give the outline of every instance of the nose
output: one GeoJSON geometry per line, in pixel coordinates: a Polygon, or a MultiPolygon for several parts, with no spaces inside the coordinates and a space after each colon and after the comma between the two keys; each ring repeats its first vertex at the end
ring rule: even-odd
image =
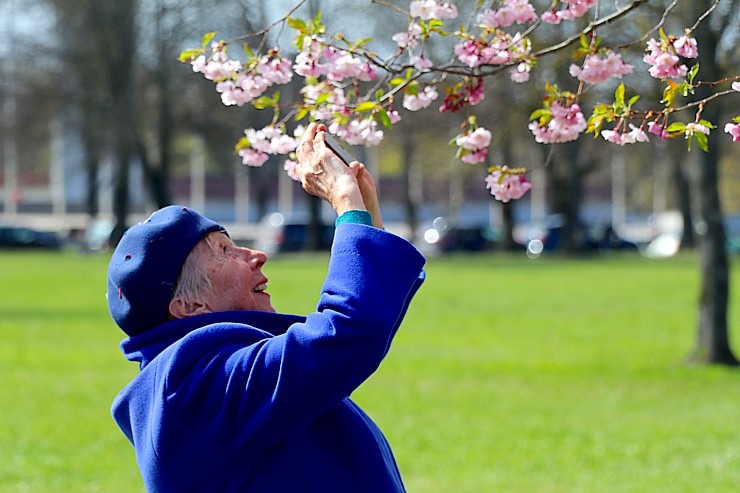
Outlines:
{"type": "Polygon", "coordinates": [[[267,254],[259,250],[253,250],[242,246],[242,251],[254,270],[261,268],[267,261],[267,254]]]}

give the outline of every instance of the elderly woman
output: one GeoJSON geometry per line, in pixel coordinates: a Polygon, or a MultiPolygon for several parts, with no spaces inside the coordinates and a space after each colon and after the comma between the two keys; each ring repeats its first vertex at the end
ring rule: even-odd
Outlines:
{"type": "Polygon", "coordinates": [[[113,253],[108,270],[108,306],[113,319],[128,336],[120,345],[127,359],[138,362],[141,372],[119,393],[112,405],[113,417],[135,449],[138,466],[148,492],[329,492],[376,493],[405,491],[390,445],[378,427],[349,397],[377,368],[385,356],[412,298],[424,279],[424,257],[408,242],[383,230],[374,179],[358,161],[345,166],[324,143],[325,126],[311,123],[298,146],[299,172],[304,189],[328,202],[337,213],[337,226],[327,273],[315,312],[305,317],[275,313],[262,269],[268,259],[264,253],[235,245],[220,225],[183,206],[169,206],[154,213],[148,220],[129,229],[113,253]]]}

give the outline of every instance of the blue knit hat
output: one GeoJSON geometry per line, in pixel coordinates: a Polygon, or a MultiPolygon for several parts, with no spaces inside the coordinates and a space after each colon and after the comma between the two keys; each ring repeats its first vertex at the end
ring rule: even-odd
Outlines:
{"type": "Polygon", "coordinates": [[[147,220],[128,229],[114,251],[108,267],[108,286],[107,297],[110,314],[119,327],[129,335],[135,335],[166,322],[169,317],[169,303],[184,262],[194,247],[204,236],[213,231],[225,231],[222,226],[190,209],[182,206],[172,205],[154,212],[147,220]]]}

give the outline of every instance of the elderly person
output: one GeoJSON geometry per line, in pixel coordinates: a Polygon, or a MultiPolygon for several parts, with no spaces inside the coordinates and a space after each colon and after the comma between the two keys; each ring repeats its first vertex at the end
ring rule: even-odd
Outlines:
{"type": "Polygon", "coordinates": [[[410,302],[424,278],[422,255],[408,242],[379,228],[382,224],[374,180],[359,162],[346,166],[324,145],[325,126],[311,123],[298,146],[298,172],[305,190],[326,200],[339,215],[327,273],[315,312],[306,317],[275,313],[267,287],[268,278],[261,271],[268,258],[262,252],[236,246],[220,225],[183,206],[169,206],[154,213],[148,220],[129,229],[113,253],[108,270],[108,306],[113,319],[128,336],[120,345],[127,359],[138,362],[141,372],[115,397],[111,414],[135,449],[138,466],[148,492],[384,493],[405,491],[390,445],[378,427],[348,396],[377,369],[386,354],[410,302]]]}

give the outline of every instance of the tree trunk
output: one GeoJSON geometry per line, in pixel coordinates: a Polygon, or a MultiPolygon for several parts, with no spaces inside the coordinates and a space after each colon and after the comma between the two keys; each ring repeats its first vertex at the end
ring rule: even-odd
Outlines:
{"type": "Polygon", "coordinates": [[[694,362],[713,363],[735,366],[739,364],[730,347],[728,322],[729,282],[729,260],[726,247],[726,234],[720,206],[717,177],[718,171],[718,142],[710,143],[710,148],[700,161],[698,185],[701,225],[701,233],[699,237],[699,245],[701,272],[701,291],[699,300],[698,331],[696,345],[689,359],[694,362]]]}
{"type": "MultiPolygon", "coordinates": [[[[730,276],[729,261],[726,243],[726,234],[720,202],[718,182],[718,167],[720,160],[719,150],[721,129],[714,129],[708,137],[709,152],[703,152],[692,147],[693,151],[700,153],[697,187],[700,221],[699,247],[701,271],[701,289],[699,301],[697,344],[690,356],[690,361],[697,362],[738,366],[739,362],[732,352],[729,340],[728,313],[730,276]]],[[[720,68],[714,56],[718,42],[717,37],[706,21],[695,32],[698,45],[705,53],[701,66],[700,77],[704,80],[720,80],[720,68]]],[[[704,109],[703,118],[716,123],[720,121],[721,113],[719,104],[710,104],[704,109]]],[[[706,9],[707,1],[697,1],[694,5],[694,9],[706,9]]],[[[696,96],[708,97],[709,91],[699,89],[696,96]]]]}
{"type": "MultiPolygon", "coordinates": [[[[506,251],[516,251],[521,250],[521,246],[516,243],[514,239],[514,221],[513,214],[514,202],[509,202],[505,203],[501,203],[502,213],[502,229],[501,248],[506,251]]],[[[501,147],[503,162],[510,165],[514,162],[514,158],[512,154],[511,140],[506,140],[501,147]]]]}
{"type": "Polygon", "coordinates": [[[560,225],[558,230],[557,237],[548,239],[554,243],[548,244],[548,240],[545,241],[546,247],[556,248],[567,253],[575,253],[581,250],[584,243],[583,238],[583,229],[580,223],[580,209],[583,192],[583,172],[579,162],[580,141],[557,145],[552,163],[547,167],[550,195],[550,208],[553,214],[557,216],[560,225]]]}
{"type": "Polygon", "coordinates": [[[115,223],[111,238],[111,244],[117,244],[127,227],[127,217],[129,210],[129,171],[134,153],[136,120],[135,115],[135,103],[133,74],[134,38],[134,20],[136,9],[136,0],[119,0],[115,2],[101,2],[95,6],[101,9],[101,34],[109,50],[108,71],[108,81],[113,107],[113,128],[115,163],[116,168],[115,175],[113,212],[115,217],[115,223]]]}
{"type": "Polygon", "coordinates": [[[402,197],[406,220],[409,230],[409,238],[415,238],[419,225],[418,212],[419,202],[418,194],[416,191],[418,187],[416,174],[417,172],[415,158],[416,144],[413,132],[407,125],[399,128],[401,132],[402,170],[402,197]]]}

